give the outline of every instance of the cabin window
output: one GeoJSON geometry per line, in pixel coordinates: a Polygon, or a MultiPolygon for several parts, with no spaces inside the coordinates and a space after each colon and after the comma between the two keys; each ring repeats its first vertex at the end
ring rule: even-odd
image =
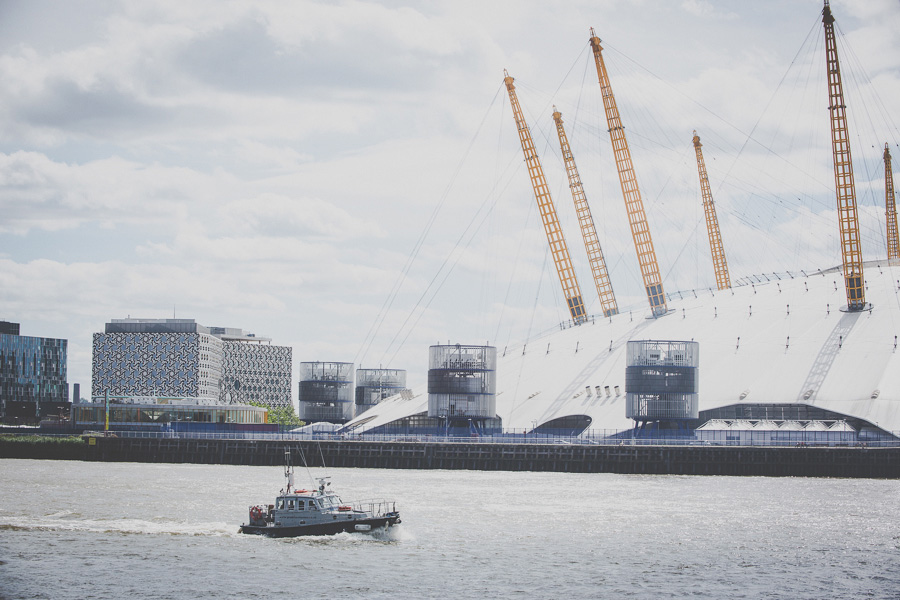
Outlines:
{"type": "Polygon", "coordinates": [[[279,498],[277,507],[279,510],[283,510],[284,508],[284,500],[283,498],[279,498]]]}
{"type": "Polygon", "coordinates": [[[316,505],[314,500],[310,500],[309,503],[309,507],[311,510],[316,508],[316,505]]]}
{"type": "Polygon", "coordinates": [[[289,510],[293,510],[294,508],[294,501],[293,499],[289,499],[288,502],[288,508],[289,510]]]}

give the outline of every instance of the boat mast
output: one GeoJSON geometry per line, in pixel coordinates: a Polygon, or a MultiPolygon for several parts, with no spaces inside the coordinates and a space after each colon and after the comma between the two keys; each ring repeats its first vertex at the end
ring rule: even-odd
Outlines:
{"type": "Polygon", "coordinates": [[[293,470],[292,459],[291,452],[289,448],[285,448],[285,477],[287,481],[286,493],[290,494],[294,483],[293,470]]]}

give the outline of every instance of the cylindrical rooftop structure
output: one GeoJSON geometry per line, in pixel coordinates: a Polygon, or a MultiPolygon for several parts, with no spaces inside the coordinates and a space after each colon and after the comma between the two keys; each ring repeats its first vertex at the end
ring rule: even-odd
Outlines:
{"type": "Polygon", "coordinates": [[[388,397],[399,393],[406,388],[406,371],[401,369],[361,369],[356,370],[356,392],[355,396],[356,415],[359,415],[388,397]]]}
{"type": "Polygon", "coordinates": [[[299,418],[310,423],[324,421],[335,423],[345,423],[354,417],[353,386],[353,363],[331,362],[301,362],[299,366],[299,418]]]}
{"type": "Polygon", "coordinates": [[[695,419],[699,416],[698,394],[699,390],[699,342],[641,340],[627,342],[626,371],[626,417],[638,421],[673,421],[695,419]]]}
{"type": "Polygon", "coordinates": [[[456,345],[432,345],[429,350],[428,397],[428,416],[451,420],[473,419],[493,419],[496,415],[496,347],[490,346],[456,345]]]}

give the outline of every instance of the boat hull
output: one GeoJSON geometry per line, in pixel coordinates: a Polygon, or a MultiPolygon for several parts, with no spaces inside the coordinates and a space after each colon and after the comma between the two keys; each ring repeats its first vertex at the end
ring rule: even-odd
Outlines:
{"type": "Polygon", "coordinates": [[[239,528],[239,533],[255,535],[261,535],[274,538],[325,535],[332,535],[344,532],[364,532],[381,528],[385,528],[401,523],[399,515],[391,515],[382,517],[347,520],[337,520],[330,522],[313,523],[293,526],[276,526],[272,525],[260,526],[244,524],[239,528]]]}

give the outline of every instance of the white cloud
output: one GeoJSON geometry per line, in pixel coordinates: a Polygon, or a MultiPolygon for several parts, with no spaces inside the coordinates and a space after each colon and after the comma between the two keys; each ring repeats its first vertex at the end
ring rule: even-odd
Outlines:
{"type": "Polygon", "coordinates": [[[185,202],[190,200],[191,192],[198,193],[207,187],[208,181],[197,181],[204,178],[180,168],[167,169],[154,165],[145,165],[124,160],[118,157],[89,162],[81,165],[57,162],[38,152],[17,151],[9,155],[0,154],[0,210],[4,215],[0,230],[23,235],[34,229],[51,231],[76,227],[87,222],[130,222],[151,223],[181,219],[188,211],[185,202]]]}
{"type": "Polygon", "coordinates": [[[682,9],[692,15],[699,17],[713,17],[733,19],[737,17],[733,12],[723,12],[717,11],[713,4],[707,0],[683,0],[681,4],[682,9]]]}
{"type": "Polygon", "coordinates": [[[287,238],[293,237],[302,239],[313,238],[335,240],[374,240],[386,235],[380,223],[368,223],[333,204],[320,199],[308,198],[291,198],[274,194],[263,194],[250,199],[233,201],[222,206],[222,212],[232,231],[248,231],[261,235],[279,236],[287,238]]]}

